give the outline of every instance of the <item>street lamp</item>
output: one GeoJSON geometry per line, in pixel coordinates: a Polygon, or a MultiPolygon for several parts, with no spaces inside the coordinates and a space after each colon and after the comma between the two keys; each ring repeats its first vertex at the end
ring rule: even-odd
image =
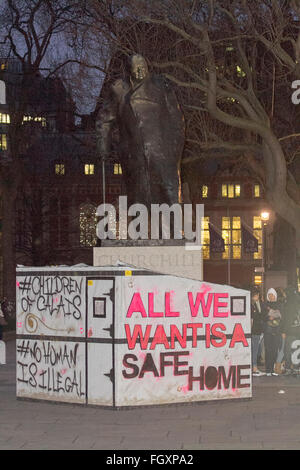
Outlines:
{"type": "Polygon", "coordinates": [[[266,262],[266,226],[269,220],[270,214],[268,211],[262,211],[261,213],[262,227],[262,276],[262,281],[263,279],[262,286],[262,291],[264,298],[265,296],[265,282],[266,262]]]}
{"type": "Polygon", "coordinates": [[[264,211],[262,212],[261,213],[261,219],[264,225],[266,225],[269,219],[270,214],[268,213],[270,212],[264,211]]]}

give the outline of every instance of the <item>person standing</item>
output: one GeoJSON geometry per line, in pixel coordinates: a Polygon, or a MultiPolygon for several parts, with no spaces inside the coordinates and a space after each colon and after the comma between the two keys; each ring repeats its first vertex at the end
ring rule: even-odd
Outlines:
{"type": "Polygon", "coordinates": [[[274,369],[280,344],[281,334],[281,322],[282,314],[280,308],[282,311],[282,305],[277,299],[277,294],[276,289],[272,288],[267,291],[266,314],[266,319],[264,333],[265,354],[266,376],[278,376],[274,369]]]}
{"type": "Polygon", "coordinates": [[[300,338],[300,299],[299,295],[293,287],[289,287],[286,292],[287,294],[286,313],[284,318],[282,332],[286,336],[285,341],[284,355],[285,367],[285,374],[287,375],[293,373],[292,356],[292,343],[296,340],[300,338]]]}
{"type": "Polygon", "coordinates": [[[278,288],[277,290],[276,288],[277,296],[277,302],[282,305],[280,305],[280,311],[282,316],[281,321],[281,328],[280,341],[277,356],[275,365],[274,370],[277,374],[282,374],[283,370],[284,355],[285,347],[286,335],[282,330],[286,314],[287,302],[287,296],[285,290],[282,288],[278,288]]]}
{"type": "Polygon", "coordinates": [[[252,290],[251,301],[251,338],[252,360],[252,376],[261,376],[266,374],[258,369],[257,364],[258,355],[259,347],[263,337],[264,324],[266,315],[265,308],[263,304],[260,299],[260,294],[258,289],[252,290]]]}

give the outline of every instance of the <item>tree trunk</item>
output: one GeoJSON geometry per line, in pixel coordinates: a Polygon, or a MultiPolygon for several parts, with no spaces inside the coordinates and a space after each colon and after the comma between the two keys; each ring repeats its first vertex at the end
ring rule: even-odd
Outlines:
{"type": "Polygon", "coordinates": [[[15,241],[15,193],[8,185],[3,185],[2,192],[2,204],[3,202],[2,211],[3,211],[2,218],[2,238],[3,276],[3,297],[7,300],[9,308],[9,314],[15,317],[16,293],[16,264],[15,241]]]}
{"type": "Polygon", "coordinates": [[[273,268],[287,272],[287,276],[288,284],[296,288],[297,279],[296,272],[297,265],[297,261],[295,245],[295,229],[289,224],[281,217],[277,215],[275,224],[273,228],[274,248],[273,261],[274,259],[273,268]]]}

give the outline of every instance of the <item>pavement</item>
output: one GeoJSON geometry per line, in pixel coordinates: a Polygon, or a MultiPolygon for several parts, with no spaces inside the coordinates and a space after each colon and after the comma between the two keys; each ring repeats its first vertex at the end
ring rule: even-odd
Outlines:
{"type": "Polygon", "coordinates": [[[253,399],[241,401],[236,400],[131,409],[113,410],[67,404],[60,404],[16,399],[15,362],[15,338],[6,337],[7,361],[6,365],[0,365],[0,450],[167,450],[300,450],[300,377],[290,376],[268,377],[254,377],[253,399]]]}

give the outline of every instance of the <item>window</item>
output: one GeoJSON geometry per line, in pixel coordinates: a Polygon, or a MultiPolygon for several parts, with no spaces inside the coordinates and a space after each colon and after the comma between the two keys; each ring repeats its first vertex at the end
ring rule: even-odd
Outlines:
{"type": "Polygon", "coordinates": [[[5,134],[0,134],[0,150],[5,151],[3,150],[7,150],[7,135],[5,134]]]}
{"type": "Polygon", "coordinates": [[[95,246],[97,242],[96,227],[97,223],[96,208],[93,204],[84,204],[80,206],[79,222],[80,230],[80,246],[90,247],[95,246]]]}
{"type": "Polygon", "coordinates": [[[46,127],[46,119],[45,117],[37,116],[36,117],[30,116],[23,116],[23,123],[26,122],[37,122],[41,123],[42,127],[46,127]]]}
{"type": "Polygon", "coordinates": [[[94,164],[85,164],[84,169],[85,175],[94,175],[94,172],[95,168],[94,164]]]}
{"type": "Polygon", "coordinates": [[[208,196],[208,186],[204,185],[202,187],[202,198],[207,198],[208,196]]]}
{"type": "MultiPolygon", "coordinates": [[[[58,197],[50,197],[50,210],[46,210],[46,213],[49,213],[49,235],[51,247],[67,249],[66,250],[70,247],[69,242],[71,233],[70,232],[70,226],[74,224],[72,221],[70,225],[70,201],[66,192],[58,197]]],[[[46,226],[48,227],[48,222],[46,226]]]]}
{"type": "Polygon", "coordinates": [[[210,244],[209,225],[209,217],[203,217],[202,220],[202,232],[201,236],[202,244],[202,251],[203,259],[210,259],[210,244]]]}
{"type": "Polygon", "coordinates": [[[245,77],[246,75],[246,74],[238,64],[236,67],[237,75],[240,77],[245,77]]]}
{"type": "Polygon", "coordinates": [[[262,259],[262,241],[263,236],[262,231],[262,221],[260,216],[254,216],[253,219],[253,234],[258,240],[258,252],[254,252],[253,255],[254,259],[262,259]]]}
{"type": "Polygon", "coordinates": [[[225,242],[225,250],[222,255],[223,259],[228,259],[229,257],[235,259],[241,259],[241,221],[240,217],[222,217],[222,237],[225,242]]]}
{"type": "Polygon", "coordinates": [[[55,165],[55,174],[61,176],[65,175],[65,165],[60,163],[56,164],[55,165]]]}
{"type": "Polygon", "coordinates": [[[240,184],[223,184],[222,187],[222,197],[227,198],[235,198],[240,197],[241,192],[241,188],[240,184]]]}
{"type": "Polygon", "coordinates": [[[2,80],[0,80],[0,104],[6,104],[6,86],[4,81],[2,80]]]}
{"type": "Polygon", "coordinates": [[[255,275],[254,278],[254,284],[259,286],[262,285],[262,275],[255,275]]]}
{"type": "Polygon", "coordinates": [[[225,245],[225,250],[222,255],[223,259],[228,259],[229,257],[229,250],[231,238],[231,234],[230,227],[231,229],[230,217],[222,217],[222,238],[224,239],[225,245]]]}
{"type": "Polygon", "coordinates": [[[7,69],[7,65],[4,61],[2,64],[1,62],[0,69],[2,71],[3,71],[7,69]]]}
{"type": "Polygon", "coordinates": [[[261,196],[260,191],[260,186],[259,184],[255,184],[254,187],[254,196],[255,198],[259,198],[261,196]]]}
{"type": "Polygon", "coordinates": [[[114,163],[113,171],[114,175],[121,175],[122,173],[122,169],[121,164],[117,163],[114,163]]]}
{"type": "Polygon", "coordinates": [[[9,124],[10,122],[10,115],[6,113],[0,113],[0,123],[9,124]]]}
{"type": "Polygon", "coordinates": [[[232,220],[232,255],[233,259],[240,259],[241,257],[241,221],[240,217],[233,217],[232,220]]]}

